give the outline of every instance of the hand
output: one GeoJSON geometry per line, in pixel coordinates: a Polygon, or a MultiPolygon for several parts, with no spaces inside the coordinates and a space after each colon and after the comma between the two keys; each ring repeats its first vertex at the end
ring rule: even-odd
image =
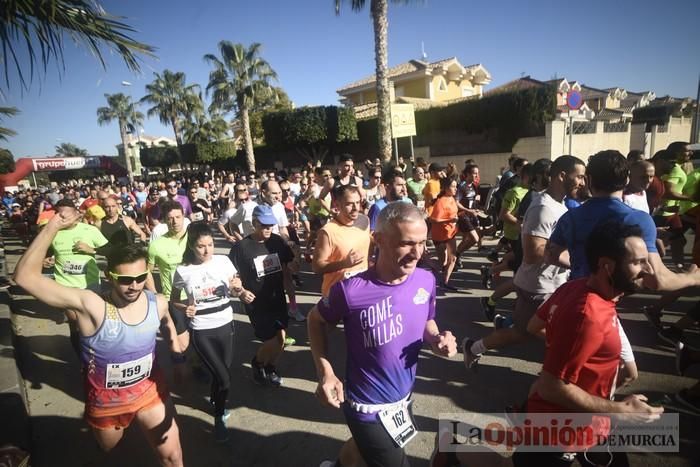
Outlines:
{"type": "Polygon", "coordinates": [[[447,357],[449,358],[454,356],[457,352],[457,344],[455,336],[449,331],[444,331],[435,336],[435,340],[431,343],[433,351],[436,355],[447,357]]]}
{"type": "Polygon", "coordinates": [[[185,310],[185,315],[189,318],[191,319],[192,318],[196,315],[196,310],[197,312],[195,305],[191,305],[193,304],[190,305],[189,304],[185,310]]]}
{"type": "Polygon", "coordinates": [[[659,419],[661,415],[664,411],[664,407],[653,407],[647,404],[648,400],[646,396],[638,394],[631,394],[622,401],[622,413],[619,415],[626,421],[633,423],[649,423],[659,419]]]}
{"type": "Polygon", "coordinates": [[[51,268],[55,266],[55,257],[51,256],[44,259],[42,263],[42,267],[46,269],[51,268]]]}
{"type": "Polygon", "coordinates": [[[247,290],[243,290],[239,296],[240,300],[244,302],[245,304],[249,304],[253,302],[256,298],[256,296],[251,292],[247,290]]]}
{"type": "Polygon", "coordinates": [[[315,394],[320,401],[322,405],[336,408],[340,408],[340,404],[344,402],[344,393],[343,384],[334,374],[323,377],[319,382],[315,394]]]}
{"type": "Polygon", "coordinates": [[[83,215],[76,209],[71,211],[69,210],[64,210],[59,214],[54,215],[49,221],[47,226],[51,226],[59,230],[67,229],[77,224],[81,220],[83,215]]]}
{"type": "Polygon", "coordinates": [[[231,280],[229,284],[229,288],[236,294],[240,294],[243,289],[242,284],[240,277],[236,276],[234,276],[231,280]]]}
{"type": "Polygon", "coordinates": [[[227,241],[229,241],[231,243],[236,243],[237,241],[237,239],[233,236],[230,235],[226,237],[227,241]]]}
{"type": "Polygon", "coordinates": [[[84,242],[78,240],[74,243],[73,250],[77,252],[88,254],[90,254],[94,253],[94,251],[89,245],[84,242]]]}
{"type": "Polygon", "coordinates": [[[345,260],[344,264],[345,268],[350,268],[356,266],[364,261],[364,256],[358,253],[351,249],[348,254],[345,260]]]}

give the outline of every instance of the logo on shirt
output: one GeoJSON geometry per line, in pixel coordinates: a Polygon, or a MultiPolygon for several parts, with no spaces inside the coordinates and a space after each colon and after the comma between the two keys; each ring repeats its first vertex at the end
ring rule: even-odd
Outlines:
{"type": "Polygon", "coordinates": [[[413,303],[417,305],[421,305],[427,303],[430,297],[430,295],[427,290],[421,287],[418,290],[413,298],[413,303]]]}

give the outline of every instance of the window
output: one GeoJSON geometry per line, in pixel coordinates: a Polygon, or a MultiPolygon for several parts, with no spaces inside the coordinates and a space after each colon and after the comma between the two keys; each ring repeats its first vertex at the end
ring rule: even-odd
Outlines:
{"type": "Polygon", "coordinates": [[[469,87],[463,87],[462,90],[462,97],[468,97],[474,95],[474,91],[473,88],[469,87]]]}
{"type": "Polygon", "coordinates": [[[444,78],[442,77],[439,78],[438,86],[438,90],[444,92],[448,91],[447,90],[447,84],[444,78]]]}

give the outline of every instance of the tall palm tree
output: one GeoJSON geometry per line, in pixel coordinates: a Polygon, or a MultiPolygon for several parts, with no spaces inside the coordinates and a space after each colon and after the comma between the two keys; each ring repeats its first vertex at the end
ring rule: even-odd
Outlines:
{"type": "Polygon", "coordinates": [[[190,143],[198,144],[218,141],[227,137],[229,129],[229,125],[221,115],[212,112],[208,117],[206,113],[202,113],[193,121],[185,121],[184,138],[185,142],[190,143]]]}
{"type": "Polygon", "coordinates": [[[62,68],[63,60],[64,34],[68,34],[73,42],[85,46],[99,61],[103,68],[107,68],[102,49],[104,48],[121,56],[128,68],[136,72],[140,71],[138,55],[153,56],[154,48],[129,37],[135,31],[132,27],[121,21],[125,18],[111,15],[105,11],[97,0],[16,0],[0,2],[0,55],[4,70],[5,84],[9,89],[10,83],[9,67],[14,64],[22,88],[27,88],[33,77],[35,72],[45,71],[50,61],[54,58],[62,68]],[[26,49],[25,54],[19,47],[23,42],[26,49]],[[36,67],[38,61],[42,67],[36,67]]]}
{"type": "Polygon", "coordinates": [[[133,181],[133,170],[130,158],[128,155],[128,149],[127,130],[129,125],[136,127],[142,124],[144,117],[142,113],[136,110],[136,105],[132,102],[130,97],[118,92],[117,94],[105,94],[108,105],[97,109],[97,116],[98,124],[103,125],[108,124],[114,120],[118,122],[129,180],[133,181]]]}
{"type": "MultiPolygon", "coordinates": [[[[14,116],[19,113],[18,109],[14,107],[0,107],[0,121],[5,117],[10,117],[14,116]]],[[[8,137],[15,136],[17,133],[13,130],[8,128],[0,127],[0,140],[4,140],[7,141],[8,137]]]]}
{"type": "MultiPolygon", "coordinates": [[[[378,128],[380,157],[386,162],[390,161],[392,145],[391,139],[390,112],[390,94],[388,76],[388,6],[389,0],[370,0],[370,11],[373,23],[375,46],[376,90],[378,109],[378,128]]],[[[345,0],[351,4],[352,11],[360,11],[365,8],[366,0],[345,0]]],[[[336,14],[340,14],[340,7],[344,0],[334,0],[336,14]]],[[[394,3],[407,3],[408,0],[390,0],[394,3]]]]}
{"type": "Polygon", "coordinates": [[[89,155],[88,150],[81,148],[74,144],[65,142],[59,145],[55,146],[56,156],[65,157],[85,157],[89,155]]]}
{"type": "Polygon", "coordinates": [[[173,72],[167,69],[161,74],[154,72],[155,80],[146,86],[147,95],[142,98],[139,102],[151,104],[151,108],[147,110],[148,117],[157,116],[162,124],[172,126],[178,146],[182,144],[182,117],[186,117],[200,107],[204,109],[197,91],[200,87],[196,84],[186,85],[186,75],[182,72],[173,72]]]}
{"type": "Polygon", "coordinates": [[[212,101],[211,108],[221,110],[225,112],[235,111],[237,116],[240,120],[243,131],[247,163],[249,170],[255,171],[255,158],[250,127],[249,110],[253,107],[257,97],[268,92],[272,82],[277,80],[277,75],[268,63],[260,56],[261,44],[253,43],[247,48],[242,44],[235,44],[229,41],[220,41],[218,45],[220,57],[210,54],[204,56],[205,61],[213,66],[206,90],[212,94],[212,101]]]}

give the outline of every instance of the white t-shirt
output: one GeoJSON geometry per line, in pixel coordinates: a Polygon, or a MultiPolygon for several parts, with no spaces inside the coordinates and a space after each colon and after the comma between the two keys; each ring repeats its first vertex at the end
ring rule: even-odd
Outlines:
{"type": "MultiPolygon", "coordinates": [[[[150,242],[152,242],[158,238],[164,235],[168,232],[168,227],[167,223],[162,222],[153,227],[151,233],[150,242]]],[[[183,228],[187,230],[187,228],[191,222],[189,218],[185,217],[183,220],[183,228]]]]}
{"type": "Polygon", "coordinates": [[[290,224],[283,204],[278,202],[271,206],[273,214],[277,220],[277,225],[273,226],[272,232],[279,235],[280,227],[286,227],[290,224]]]}
{"type": "Polygon", "coordinates": [[[289,185],[290,189],[290,193],[296,198],[301,192],[301,188],[300,183],[296,183],[290,182],[289,185]]]}
{"type": "Polygon", "coordinates": [[[649,213],[650,211],[647,199],[646,192],[642,191],[641,193],[631,193],[623,195],[623,203],[633,208],[644,212],[649,213]]]}
{"type": "Polygon", "coordinates": [[[254,230],[252,223],[252,218],[253,212],[257,204],[255,201],[247,200],[236,209],[231,209],[226,211],[219,220],[220,224],[224,225],[228,222],[235,224],[243,237],[250,235],[254,230]]]}
{"type": "Polygon", "coordinates": [[[173,286],[185,291],[189,303],[195,305],[198,313],[191,319],[189,324],[192,329],[197,330],[218,328],[227,324],[233,320],[233,313],[230,303],[229,285],[230,281],[237,273],[235,268],[227,256],[221,255],[214,255],[210,261],[200,264],[182,265],[177,267],[173,280],[173,286]]]}
{"type": "MultiPolygon", "coordinates": [[[[522,235],[526,235],[549,239],[555,227],[558,220],[567,210],[566,206],[552,198],[548,193],[545,192],[538,196],[534,196],[531,204],[525,214],[521,229],[522,235]]],[[[567,281],[569,269],[542,263],[528,264],[523,261],[514,277],[514,284],[525,291],[536,294],[551,294],[561,285],[567,281]]]]}

